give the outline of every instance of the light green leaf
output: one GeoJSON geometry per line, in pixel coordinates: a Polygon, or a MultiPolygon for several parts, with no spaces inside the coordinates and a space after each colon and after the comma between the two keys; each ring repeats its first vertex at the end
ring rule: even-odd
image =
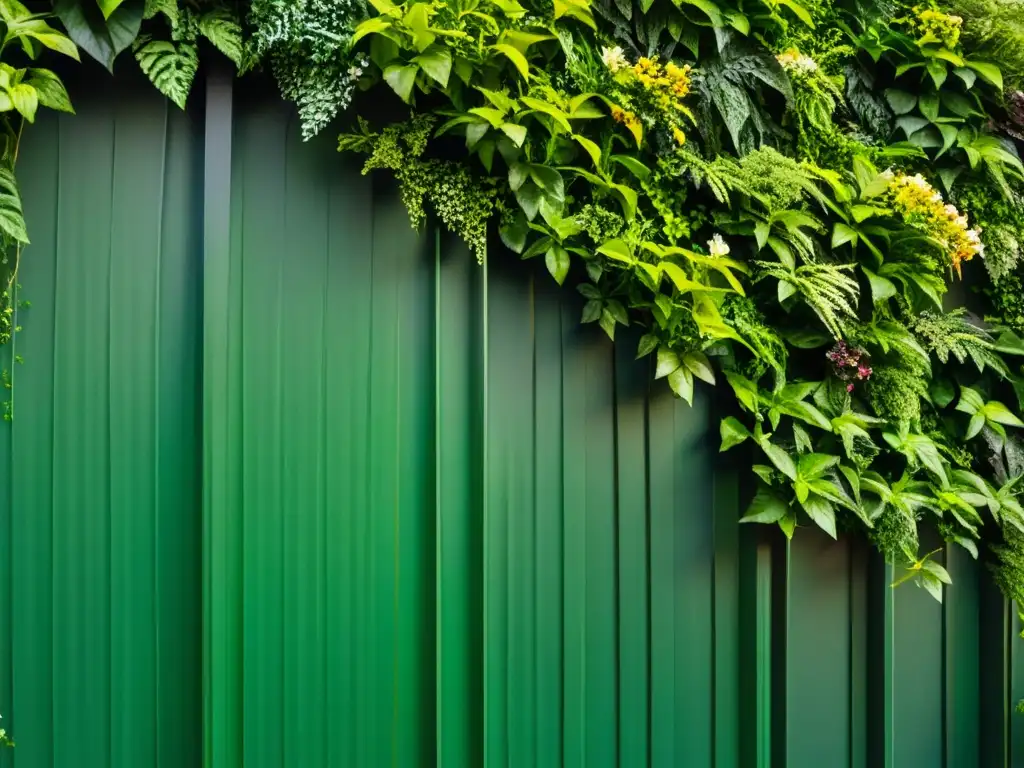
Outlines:
{"type": "MultiPolygon", "coordinates": [[[[97,3],[105,19],[109,19],[110,17],[125,0],[96,0],[97,3]]],[[[88,2],[88,0],[84,0],[83,1],[88,2]]]]}
{"type": "Polygon", "coordinates": [[[553,245],[547,252],[545,256],[545,263],[549,271],[559,285],[563,284],[568,272],[570,263],[570,258],[568,252],[562,247],[558,245],[553,245]]]}
{"type": "Polygon", "coordinates": [[[676,352],[665,346],[658,347],[655,379],[659,379],[667,376],[680,368],[681,362],[676,352]]]}
{"type": "Polygon", "coordinates": [[[744,523],[752,523],[769,524],[778,522],[789,512],[789,505],[765,488],[758,490],[745,515],[739,522],[744,523]]]}
{"type": "Polygon", "coordinates": [[[973,60],[966,61],[966,66],[978,74],[984,80],[1002,92],[1005,86],[1000,68],[995,64],[988,62],[973,60]]]}
{"type": "Polygon", "coordinates": [[[1024,427],[1024,423],[1001,402],[993,401],[986,403],[982,410],[987,420],[1007,426],[1024,427]]]}
{"type": "Polygon", "coordinates": [[[896,286],[889,280],[876,274],[862,265],[862,270],[868,278],[872,294],[873,302],[877,304],[886,300],[896,295],[897,291],[896,286]]]}
{"type": "Polygon", "coordinates": [[[761,448],[776,467],[780,471],[788,478],[793,481],[797,480],[797,473],[796,466],[789,454],[782,448],[769,442],[768,440],[762,440],[761,444],[761,448]]]}
{"type": "Polygon", "coordinates": [[[857,231],[848,225],[840,222],[836,224],[833,231],[831,243],[833,250],[849,242],[856,244],[859,236],[857,231]]]}
{"type": "Polygon", "coordinates": [[[28,70],[24,82],[34,88],[37,93],[39,104],[48,108],[74,114],[74,110],[64,85],[57,75],[50,70],[34,68],[28,70]]]}
{"type": "Polygon", "coordinates": [[[21,199],[16,179],[13,172],[6,166],[0,165],[0,231],[15,241],[25,244],[29,243],[27,232],[23,216],[21,199]]]}
{"type": "Polygon", "coordinates": [[[199,63],[196,47],[192,44],[182,43],[177,45],[164,41],[150,41],[144,37],[139,40],[135,55],[140,67],[156,88],[180,108],[184,109],[199,63]]]}
{"type": "Polygon", "coordinates": [[[383,75],[385,80],[402,100],[407,103],[410,103],[416,76],[418,69],[416,66],[404,65],[391,65],[385,69],[383,75]]]}
{"type": "Polygon", "coordinates": [[[709,384],[714,385],[716,382],[714,371],[707,357],[704,353],[697,351],[689,351],[683,355],[682,362],[696,377],[709,384]]]}
{"type": "Polygon", "coordinates": [[[34,87],[25,83],[20,83],[12,88],[9,92],[9,96],[15,109],[30,123],[34,122],[36,112],[38,108],[39,100],[38,95],[34,87]]]}
{"type": "Polygon", "coordinates": [[[490,46],[510,60],[524,80],[529,80],[529,64],[526,58],[519,50],[512,46],[507,44],[498,44],[490,46]]]}
{"type": "Polygon", "coordinates": [[[629,264],[632,264],[635,260],[629,247],[622,239],[612,239],[602,244],[597,250],[597,252],[615,260],[629,264]]]}
{"type": "MultiPolygon", "coordinates": [[[[450,55],[445,49],[434,47],[415,57],[412,61],[419,65],[424,73],[443,87],[447,87],[452,67],[452,60],[450,55]]],[[[517,145],[521,146],[522,140],[517,145]]]]}
{"type": "Polygon", "coordinates": [[[220,7],[212,10],[202,15],[199,19],[199,31],[212,45],[238,67],[242,66],[243,49],[242,30],[238,18],[227,8],[220,7]]]}
{"type": "Polygon", "coordinates": [[[832,504],[828,501],[818,496],[813,495],[803,502],[802,506],[814,523],[831,537],[837,540],[835,512],[832,504]]]}
{"type": "Polygon", "coordinates": [[[692,401],[694,385],[693,376],[691,372],[685,367],[680,367],[668,375],[668,383],[673,392],[679,397],[685,400],[688,404],[692,405],[692,401]]]}
{"type": "Polygon", "coordinates": [[[751,436],[750,432],[739,420],[734,417],[727,417],[721,421],[720,426],[721,443],[720,448],[720,452],[724,452],[737,445],[742,443],[751,436]]]}
{"type": "Polygon", "coordinates": [[[358,25],[352,35],[350,45],[353,46],[366,36],[373,34],[377,34],[392,27],[394,22],[387,16],[377,16],[365,20],[358,25]]]}
{"type": "Polygon", "coordinates": [[[601,153],[600,147],[593,141],[579,134],[573,134],[573,139],[587,152],[596,168],[600,169],[601,153]]]}

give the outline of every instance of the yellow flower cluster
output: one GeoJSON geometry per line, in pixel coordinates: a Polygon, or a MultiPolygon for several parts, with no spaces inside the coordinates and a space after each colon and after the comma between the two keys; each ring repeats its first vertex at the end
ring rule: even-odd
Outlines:
{"type": "Polygon", "coordinates": [[[611,108],[611,117],[617,122],[622,124],[634,133],[642,128],[640,120],[637,115],[632,112],[613,105],[611,108]]]}
{"type": "Polygon", "coordinates": [[[888,191],[892,206],[905,220],[945,245],[948,251],[952,268],[960,275],[962,263],[972,260],[975,255],[983,257],[984,247],[980,238],[980,231],[969,227],[967,217],[961,214],[954,205],[944,203],[942,196],[921,175],[909,176],[886,171],[883,175],[889,182],[888,191]]]}
{"type": "Polygon", "coordinates": [[[912,10],[916,16],[911,25],[919,36],[917,41],[919,45],[932,44],[936,43],[947,49],[952,50],[959,44],[963,22],[962,18],[958,16],[945,14],[936,10],[916,7],[912,10]]]}
{"type": "Polygon", "coordinates": [[[662,65],[655,59],[641,57],[632,68],[635,76],[642,86],[654,96],[659,107],[665,111],[672,110],[689,113],[681,101],[690,93],[690,67],[686,65],[680,67],[672,62],[662,65]]]}

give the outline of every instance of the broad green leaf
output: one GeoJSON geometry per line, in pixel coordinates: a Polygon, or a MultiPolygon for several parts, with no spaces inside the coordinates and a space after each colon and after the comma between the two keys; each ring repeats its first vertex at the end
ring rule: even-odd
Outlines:
{"type": "Polygon", "coordinates": [[[31,85],[24,83],[20,83],[9,90],[9,95],[16,110],[30,123],[34,122],[35,117],[39,102],[37,91],[31,85]]]}
{"type": "Polygon", "coordinates": [[[650,168],[632,156],[615,154],[610,157],[611,161],[621,165],[628,170],[640,181],[645,181],[651,174],[650,168]]]}
{"type": "Polygon", "coordinates": [[[520,213],[508,224],[499,228],[499,235],[502,241],[509,249],[518,254],[522,254],[530,230],[525,214],[520,213]]]}
{"type": "Polygon", "coordinates": [[[698,351],[689,351],[683,355],[682,362],[696,377],[709,384],[714,385],[716,381],[714,371],[706,355],[698,351]]]}
{"type": "Polygon", "coordinates": [[[200,16],[198,23],[200,33],[219,51],[238,67],[242,66],[243,51],[242,30],[238,18],[227,8],[216,8],[200,16]]]}
{"type": "MultiPolygon", "coordinates": [[[[96,0],[97,3],[105,19],[108,19],[114,13],[124,0],[96,0]]],[[[83,0],[84,2],[88,2],[88,0],[83,0]]]]}
{"type": "Polygon", "coordinates": [[[872,294],[873,303],[879,303],[897,295],[897,291],[896,287],[889,279],[880,276],[876,274],[862,265],[861,268],[868,279],[872,294]]]}
{"type": "Polygon", "coordinates": [[[904,115],[910,113],[917,104],[919,98],[915,95],[898,89],[890,88],[885,91],[885,97],[893,111],[897,115],[904,115]]]}
{"type": "Polygon", "coordinates": [[[720,452],[724,452],[737,445],[742,443],[751,436],[750,432],[739,420],[734,417],[727,417],[721,421],[720,426],[721,443],[720,448],[720,452]]]}
{"type": "Polygon", "coordinates": [[[993,63],[974,60],[968,60],[965,65],[978,74],[981,78],[1002,92],[1004,88],[1002,73],[999,67],[993,63]]]}
{"type": "Polygon", "coordinates": [[[673,392],[679,397],[685,400],[688,404],[692,405],[692,401],[694,385],[693,376],[691,372],[685,367],[680,367],[668,375],[668,383],[673,392]]]}
{"type": "Polygon", "coordinates": [[[809,480],[819,477],[826,471],[839,463],[841,457],[827,454],[811,453],[800,457],[797,464],[798,475],[805,480],[809,480]]]}
{"type": "Polygon", "coordinates": [[[744,523],[752,523],[769,524],[778,522],[789,512],[789,505],[768,490],[763,488],[758,491],[747,510],[746,514],[739,522],[744,523]]]}
{"type": "Polygon", "coordinates": [[[515,67],[524,80],[529,80],[529,64],[526,58],[519,50],[512,46],[507,44],[497,44],[492,46],[492,48],[506,57],[515,67]]]}
{"type": "Polygon", "coordinates": [[[612,239],[602,244],[597,250],[597,252],[615,260],[626,263],[632,264],[635,260],[629,247],[622,239],[612,239]]]}
{"type": "Polygon", "coordinates": [[[135,55],[140,67],[156,88],[180,108],[184,109],[199,63],[196,47],[192,44],[182,43],[177,45],[164,41],[149,41],[145,38],[140,38],[141,45],[136,48],[135,55]]]}
{"type": "Polygon", "coordinates": [[[600,169],[601,153],[600,147],[593,141],[579,134],[573,134],[573,138],[587,153],[590,157],[596,168],[600,169]]]}
{"type": "Polygon", "coordinates": [[[655,350],[659,343],[658,337],[652,334],[646,334],[640,338],[638,345],[638,350],[636,360],[646,356],[655,350]]]}
{"type": "Polygon", "coordinates": [[[986,403],[982,410],[987,420],[1008,426],[1020,427],[1024,427],[1024,422],[1009,410],[1002,402],[991,401],[986,403]]]}
{"type": "Polygon", "coordinates": [[[832,539],[837,539],[835,512],[832,504],[828,501],[816,495],[812,495],[805,501],[801,505],[805,511],[815,524],[829,535],[832,539]]]}
{"type": "Polygon", "coordinates": [[[418,70],[417,66],[405,65],[391,65],[384,70],[383,76],[385,80],[399,97],[406,103],[410,103],[413,88],[418,70]]]}
{"type": "MultiPolygon", "coordinates": [[[[452,67],[452,60],[450,54],[442,48],[434,47],[416,56],[413,60],[425,74],[443,87],[447,87],[452,67]]],[[[523,143],[520,139],[518,147],[523,143]]]]}
{"type": "Polygon", "coordinates": [[[553,245],[547,252],[545,256],[545,263],[549,271],[559,285],[563,283],[567,275],[570,263],[569,253],[559,245],[553,245]]]}
{"type": "Polygon", "coordinates": [[[857,231],[848,225],[840,222],[836,223],[833,231],[831,243],[833,250],[849,242],[856,244],[859,236],[857,231]]]}
{"type": "Polygon", "coordinates": [[[38,96],[39,104],[48,108],[73,114],[74,110],[65,87],[57,75],[50,70],[34,68],[28,70],[24,82],[34,88],[38,96]]]}
{"type": "Polygon", "coordinates": [[[761,441],[761,448],[778,470],[791,480],[797,480],[797,473],[796,466],[789,454],[782,448],[765,440],[761,441]]]}
{"type": "Polygon", "coordinates": [[[350,45],[353,46],[366,36],[379,33],[392,27],[394,22],[386,16],[377,16],[365,20],[358,25],[352,35],[350,45]]]}
{"type": "Polygon", "coordinates": [[[961,397],[956,407],[956,410],[970,414],[978,413],[984,406],[984,401],[981,395],[975,390],[969,387],[961,387],[961,397]]]}
{"type": "Polygon", "coordinates": [[[667,376],[680,368],[681,362],[679,357],[676,352],[665,346],[658,347],[655,379],[659,379],[667,376]]]}
{"type": "Polygon", "coordinates": [[[0,165],[0,231],[15,241],[25,244],[29,243],[27,232],[23,216],[21,199],[16,179],[13,173],[8,167],[0,165]]]}
{"type": "Polygon", "coordinates": [[[566,132],[572,134],[572,127],[569,121],[569,115],[557,107],[541,99],[525,96],[520,99],[521,103],[533,110],[552,117],[566,132]]]}
{"type": "MultiPolygon", "coordinates": [[[[71,40],[111,71],[117,55],[131,45],[138,37],[145,6],[144,0],[126,0],[105,20],[97,4],[78,0],[54,0],[54,10],[66,29],[71,40]]],[[[36,36],[42,44],[78,59],[77,50],[73,52],[58,40],[36,36]]]]}
{"type": "Polygon", "coordinates": [[[527,136],[527,129],[523,126],[511,123],[502,123],[501,129],[513,142],[517,147],[521,147],[527,136]]]}

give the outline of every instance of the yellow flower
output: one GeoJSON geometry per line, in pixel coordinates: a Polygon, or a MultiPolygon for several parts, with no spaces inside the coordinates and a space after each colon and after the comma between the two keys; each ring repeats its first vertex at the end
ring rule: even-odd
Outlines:
{"type": "Polygon", "coordinates": [[[672,133],[673,137],[677,144],[681,146],[685,144],[686,140],[685,133],[681,129],[676,126],[672,126],[672,133]]]}

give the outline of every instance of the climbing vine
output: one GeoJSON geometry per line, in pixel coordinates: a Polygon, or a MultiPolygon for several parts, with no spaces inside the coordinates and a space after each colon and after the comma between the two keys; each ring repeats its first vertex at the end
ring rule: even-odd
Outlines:
{"type": "MultiPolygon", "coordinates": [[[[67,34],[14,0],[0,0],[6,30],[2,58],[36,59],[47,50],[77,58],[79,47],[109,67],[128,49],[154,85],[181,107],[186,103],[204,44],[218,49],[243,70],[265,67],[297,107],[305,139],[324,132],[362,90],[403,105],[408,119],[377,125],[356,114],[338,149],[365,156],[363,172],[385,171],[396,178],[413,227],[432,216],[465,240],[477,258],[540,258],[554,280],[582,294],[582,323],[596,323],[613,341],[621,327],[640,328],[637,356],[651,359],[652,375],[689,403],[697,386],[723,386],[734,394],[735,408],[721,421],[721,451],[745,444],[754,452],[756,492],[743,522],[778,525],[789,538],[802,526],[867,536],[901,572],[939,600],[950,579],[939,554],[920,545],[935,536],[989,563],[1005,596],[1024,606],[1024,454],[1020,429],[1024,426],[1024,164],[1024,6],[1015,0],[412,0],[251,0],[54,0],[52,8],[67,34]]],[[[7,266],[0,340],[7,341],[17,324],[17,267],[27,240],[14,174],[20,135],[40,107],[72,111],[65,90],[51,70],[0,63],[0,226],[7,266]]]]}

